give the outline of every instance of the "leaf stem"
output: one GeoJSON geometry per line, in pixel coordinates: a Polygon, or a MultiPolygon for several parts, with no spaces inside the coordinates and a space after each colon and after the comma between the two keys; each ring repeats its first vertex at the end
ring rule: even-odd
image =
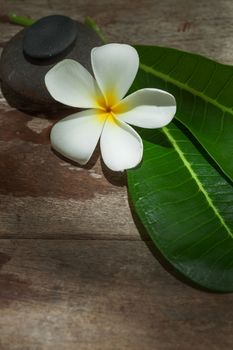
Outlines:
{"type": "Polygon", "coordinates": [[[35,20],[28,17],[23,16],[19,16],[14,13],[10,13],[8,14],[9,22],[12,23],[23,26],[31,26],[34,22],[35,24],[35,20]]]}
{"type": "Polygon", "coordinates": [[[104,35],[102,31],[96,23],[91,17],[88,16],[86,17],[85,18],[84,24],[88,27],[92,29],[92,30],[96,32],[96,33],[99,37],[104,43],[107,43],[107,39],[105,35],[104,35]]]}

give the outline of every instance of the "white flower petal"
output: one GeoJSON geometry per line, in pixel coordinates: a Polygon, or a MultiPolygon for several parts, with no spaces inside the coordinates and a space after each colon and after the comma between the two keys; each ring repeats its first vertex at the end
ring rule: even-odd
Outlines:
{"type": "Polygon", "coordinates": [[[159,128],[164,126],[170,123],[176,112],[176,102],[174,96],[163,90],[146,88],[137,91],[128,96],[119,103],[113,110],[119,120],[123,121],[136,126],[147,128],[159,128]]]}
{"type": "Polygon", "coordinates": [[[143,146],[142,141],[140,137],[133,128],[126,124],[115,119],[116,118],[109,117],[106,121],[101,135],[100,142],[101,151],[104,163],[112,170],[117,171],[122,171],[126,169],[132,168],[139,164],[142,158],[143,152],[143,146]]]}
{"type": "Polygon", "coordinates": [[[139,65],[139,59],[137,51],[133,47],[129,45],[123,44],[119,44],[111,43],[113,44],[108,44],[92,49],[91,53],[91,57],[93,72],[99,86],[107,101],[109,105],[119,102],[123,98],[130,87],[136,75],[139,65]]]}
{"type": "Polygon", "coordinates": [[[86,110],[69,116],[56,123],[52,129],[50,137],[52,146],[54,149],[66,157],[77,162],[81,164],[86,164],[90,158],[97,144],[102,131],[105,120],[104,116],[97,115],[97,110],[86,110]]]}
{"type": "Polygon", "coordinates": [[[83,108],[96,108],[98,104],[97,100],[102,95],[99,89],[95,80],[92,76],[82,65],[75,61],[71,59],[65,59],[57,64],[50,70],[49,70],[45,76],[45,83],[48,90],[54,99],[60,102],[69,106],[83,108]]]}

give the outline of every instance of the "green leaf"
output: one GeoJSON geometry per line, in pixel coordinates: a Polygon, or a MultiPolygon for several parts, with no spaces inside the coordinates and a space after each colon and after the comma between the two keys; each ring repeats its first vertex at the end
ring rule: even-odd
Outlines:
{"type": "Polygon", "coordinates": [[[97,24],[91,17],[87,16],[86,15],[84,22],[85,25],[93,30],[99,37],[102,41],[103,43],[107,43],[107,39],[105,35],[97,24]]]}
{"type": "Polygon", "coordinates": [[[28,26],[30,26],[35,23],[35,20],[28,17],[23,16],[19,16],[14,13],[9,13],[8,16],[9,22],[12,23],[27,27],[28,26]]]}
{"type": "Polygon", "coordinates": [[[135,169],[127,171],[129,192],[138,215],[157,247],[173,266],[190,279],[200,285],[211,290],[225,292],[233,291],[233,193],[231,185],[222,173],[211,165],[207,153],[203,156],[203,150],[196,147],[190,140],[190,135],[187,135],[172,123],[161,130],[139,130],[144,142],[144,159],[142,165],[135,169]]]}
{"type": "Polygon", "coordinates": [[[139,73],[135,83],[141,88],[146,87],[157,87],[169,91],[176,97],[178,108],[176,117],[182,124],[186,126],[195,137],[202,145],[226,175],[233,181],[233,72],[233,67],[220,64],[199,55],[184,52],[174,49],[152,46],[136,46],[140,59],[141,64],[139,73]]]}

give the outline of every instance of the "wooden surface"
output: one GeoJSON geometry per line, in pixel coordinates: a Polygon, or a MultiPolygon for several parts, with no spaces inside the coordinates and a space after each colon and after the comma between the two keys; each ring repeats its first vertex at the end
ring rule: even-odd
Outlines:
{"type": "MultiPolygon", "coordinates": [[[[137,221],[134,221],[129,205],[124,174],[112,173],[105,168],[99,159],[97,150],[89,166],[81,168],[65,161],[50,150],[49,132],[52,125],[60,116],[43,115],[32,116],[13,110],[0,95],[0,319],[0,350],[97,350],[178,350],[232,349],[233,339],[233,295],[210,294],[185,284],[164,269],[157,260],[157,254],[137,221]]],[[[108,36],[109,41],[134,43],[166,45],[204,54],[223,62],[233,64],[233,2],[229,0],[194,1],[188,0],[145,1],[115,0],[92,1],[70,0],[62,1],[56,0],[38,1],[26,0],[0,1],[0,11],[8,10],[36,18],[54,13],[65,14],[82,21],[85,15],[92,16],[108,36]]],[[[5,43],[21,28],[5,23],[0,25],[0,51],[5,43]]]]}

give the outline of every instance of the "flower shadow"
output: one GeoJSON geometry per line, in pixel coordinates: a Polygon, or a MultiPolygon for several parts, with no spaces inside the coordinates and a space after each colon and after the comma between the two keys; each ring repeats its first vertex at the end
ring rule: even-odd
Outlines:
{"type": "Polygon", "coordinates": [[[101,161],[101,165],[102,171],[104,175],[108,182],[115,186],[120,187],[128,186],[127,185],[127,178],[126,173],[124,170],[123,172],[119,171],[117,172],[110,169],[105,165],[102,158],[101,157],[100,163],[101,161]]]}
{"type": "Polygon", "coordinates": [[[83,165],[78,164],[78,163],[67,158],[52,148],[51,149],[54,154],[62,160],[69,163],[70,164],[75,167],[84,169],[89,170],[93,168],[96,164],[98,160],[99,156],[100,158],[100,163],[102,171],[102,172],[106,180],[111,184],[118,187],[123,187],[127,185],[127,181],[126,174],[125,172],[116,172],[109,169],[104,163],[101,157],[100,152],[100,148],[99,144],[98,144],[90,159],[87,164],[83,165]]]}
{"type": "Polygon", "coordinates": [[[165,148],[172,148],[172,146],[171,144],[163,132],[162,129],[149,129],[134,127],[134,128],[138,133],[140,135],[144,142],[149,142],[165,148]]]}
{"type": "Polygon", "coordinates": [[[93,168],[97,162],[99,155],[99,153],[98,148],[96,148],[91,158],[87,164],[83,165],[80,164],[64,156],[63,155],[52,148],[51,147],[52,152],[58,157],[64,161],[69,163],[71,165],[75,167],[84,169],[89,170],[93,168]]]}

